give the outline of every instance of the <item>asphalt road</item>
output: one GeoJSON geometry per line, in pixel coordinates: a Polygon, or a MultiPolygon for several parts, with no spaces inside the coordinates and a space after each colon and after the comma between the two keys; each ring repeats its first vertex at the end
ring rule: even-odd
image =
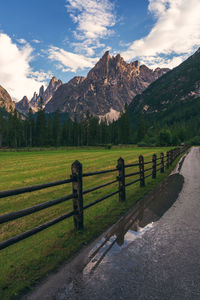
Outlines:
{"type": "Polygon", "coordinates": [[[51,299],[62,300],[69,299],[86,300],[104,299],[108,300],[129,299],[142,299],[146,300],[155,299],[193,299],[200,299],[200,148],[192,148],[183,163],[180,173],[170,176],[160,190],[160,199],[168,204],[162,213],[157,206],[151,205],[147,207],[141,221],[146,225],[150,221],[154,221],[136,233],[133,230],[133,223],[122,239],[115,231],[110,235],[103,236],[71,262],[61,269],[59,273],[53,275],[25,299],[51,299]],[[99,246],[99,251],[95,251],[99,246]],[[108,237],[105,244],[106,236],[108,237]]]}

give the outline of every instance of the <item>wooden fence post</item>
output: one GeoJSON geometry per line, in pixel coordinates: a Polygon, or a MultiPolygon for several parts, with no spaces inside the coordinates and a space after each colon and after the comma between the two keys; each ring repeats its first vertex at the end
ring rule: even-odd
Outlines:
{"type": "Polygon", "coordinates": [[[119,201],[122,202],[126,200],[125,183],[125,174],[124,159],[120,157],[118,160],[118,162],[117,167],[119,172],[118,174],[119,190],[119,201]]]}
{"type": "Polygon", "coordinates": [[[170,150],[170,166],[172,164],[173,158],[173,152],[174,151],[170,150]]]}
{"type": "Polygon", "coordinates": [[[160,153],[160,157],[161,165],[160,173],[164,173],[164,153],[162,153],[164,152],[160,153]]]}
{"type": "Polygon", "coordinates": [[[144,187],[145,185],[144,169],[144,159],[142,155],[140,155],[139,158],[139,165],[140,179],[140,187],[144,187]]]}
{"type": "Polygon", "coordinates": [[[169,163],[170,165],[169,161],[170,157],[169,156],[169,151],[167,151],[167,152],[166,156],[167,154],[166,165],[167,170],[169,167],[169,163]]]}
{"type": "Polygon", "coordinates": [[[172,160],[171,158],[172,164],[175,159],[175,151],[174,153],[175,149],[170,150],[172,151],[172,160]]]}
{"type": "Polygon", "coordinates": [[[84,228],[83,219],[83,204],[82,185],[82,164],[78,161],[77,160],[72,164],[71,168],[72,172],[72,180],[73,178],[72,187],[73,199],[74,217],[74,225],[76,230],[81,230],[84,228]]]}
{"type": "Polygon", "coordinates": [[[156,178],[156,174],[157,162],[157,158],[156,154],[153,154],[152,159],[152,178],[155,179],[156,178]]]}

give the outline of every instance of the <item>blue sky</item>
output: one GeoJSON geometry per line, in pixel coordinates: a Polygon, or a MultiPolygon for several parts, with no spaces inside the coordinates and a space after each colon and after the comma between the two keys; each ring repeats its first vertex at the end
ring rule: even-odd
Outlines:
{"type": "Polygon", "coordinates": [[[121,54],[127,62],[138,59],[153,69],[157,67],[175,67],[194,52],[200,45],[200,0],[89,0],[0,0],[0,85],[7,89],[13,99],[19,101],[25,94],[30,99],[34,91],[38,92],[39,88],[42,84],[47,85],[49,80],[53,75],[65,82],[69,81],[75,75],[86,75],[106,50],[110,50],[111,55],[121,54]]]}

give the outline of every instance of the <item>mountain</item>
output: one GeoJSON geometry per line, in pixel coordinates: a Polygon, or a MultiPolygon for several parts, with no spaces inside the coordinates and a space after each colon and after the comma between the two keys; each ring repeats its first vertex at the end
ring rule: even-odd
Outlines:
{"type": "Polygon", "coordinates": [[[16,103],[16,109],[21,113],[26,115],[28,113],[30,106],[27,96],[24,96],[20,101],[16,103]]]}
{"type": "Polygon", "coordinates": [[[62,85],[62,81],[60,80],[56,80],[58,79],[54,76],[49,83],[49,84],[45,91],[43,84],[40,88],[39,93],[38,95],[35,91],[33,95],[33,96],[30,101],[29,101],[27,97],[25,95],[20,101],[16,103],[16,107],[19,112],[27,116],[30,108],[34,111],[32,112],[37,112],[42,104],[43,107],[52,99],[52,97],[58,88],[62,85]],[[42,99],[42,103],[41,102],[42,99]]]}
{"type": "Polygon", "coordinates": [[[0,87],[0,109],[1,111],[5,111],[9,113],[10,113],[14,112],[15,108],[15,104],[12,100],[8,92],[1,86],[0,87]]]}
{"type": "Polygon", "coordinates": [[[123,109],[125,104],[129,104],[136,95],[141,93],[155,80],[170,70],[168,69],[162,69],[158,68],[153,71],[144,65],[140,65],[138,61],[127,63],[124,60],[119,54],[111,57],[108,50],[97,63],[89,72],[86,78],[82,77],[75,77],[67,83],[60,86],[55,93],[50,101],[46,104],[45,109],[47,113],[55,112],[58,108],[60,112],[68,112],[72,117],[76,114],[77,116],[86,115],[87,111],[94,115],[101,117],[112,114],[112,118],[117,118],[123,109]]]}
{"type": "Polygon", "coordinates": [[[38,111],[39,108],[41,104],[41,98],[42,100],[42,105],[45,106],[52,98],[52,97],[58,88],[62,85],[62,81],[61,80],[57,80],[57,79],[54,75],[45,91],[43,86],[42,85],[39,91],[39,95],[35,92],[31,100],[30,101],[30,105],[33,110],[34,111],[38,111]]]}
{"type": "Polygon", "coordinates": [[[188,123],[189,121],[193,122],[195,118],[200,116],[199,106],[200,98],[200,47],[198,51],[181,64],[151,84],[142,94],[135,97],[129,107],[131,118],[135,123],[140,112],[142,112],[144,117],[152,124],[154,121],[163,124],[173,124],[176,122],[183,122],[188,123]]]}

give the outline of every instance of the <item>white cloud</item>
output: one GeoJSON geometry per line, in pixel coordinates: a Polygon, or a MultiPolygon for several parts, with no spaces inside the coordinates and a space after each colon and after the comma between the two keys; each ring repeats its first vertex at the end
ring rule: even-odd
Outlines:
{"type": "MultiPolygon", "coordinates": [[[[103,51],[105,52],[106,45],[100,41],[103,39],[105,39],[110,36],[112,32],[111,28],[115,25],[115,17],[114,4],[107,0],[66,0],[66,7],[69,14],[73,21],[76,25],[76,31],[74,31],[74,35],[75,41],[69,44],[73,47],[73,53],[60,48],[53,46],[49,47],[48,52],[48,58],[53,61],[56,61],[57,63],[56,67],[63,72],[75,72],[78,70],[83,70],[88,68],[92,68],[99,58],[94,57],[97,49],[100,49],[99,54],[103,51]]],[[[69,40],[66,38],[65,42],[69,40]]]]}
{"type": "Polygon", "coordinates": [[[80,53],[84,53],[87,55],[94,55],[94,49],[101,47],[100,39],[104,39],[109,37],[112,32],[111,28],[115,25],[116,19],[115,21],[114,5],[108,0],[66,0],[67,4],[66,6],[71,18],[75,24],[77,24],[76,30],[74,33],[75,39],[82,42],[77,42],[75,45],[75,51],[80,53]]]}
{"type": "Polygon", "coordinates": [[[158,66],[158,61],[160,62],[160,66],[168,66],[173,67],[180,63],[189,55],[194,52],[195,49],[200,46],[200,19],[199,15],[200,9],[200,0],[149,0],[149,4],[148,8],[150,13],[156,18],[155,24],[149,34],[144,38],[134,41],[122,55],[126,60],[130,60],[136,57],[138,58],[150,66],[154,67],[158,66]]]}
{"type": "Polygon", "coordinates": [[[41,41],[36,39],[33,39],[32,42],[37,44],[41,43],[41,41]]]}
{"type": "Polygon", "coordinates": [[[34,49],[27,43],[22,46],[18,47],[11,39],[7,34],[0,33],[0,83],[10,94],[13,99],[19,101],[25,94],[30,99],[32,96],[34,91],[38,91],[42,83],[44,86],[45,84],[44,80],[48,78],[48,73],[45,78],[45,73],[33,72],[30,66],[30,63],[33,58],[32,54],[34,49]]]}
{"type": "Polygon", "coordinates": [[[36,79],[35,80],[40,82],[40,86],[41,84],[41,82],[46,81],[53,77],[53,75],[51,71],[47,72],[47,73],[42,71],[38,72],[40,71],[34,71],[34,72],[32,71],[30,75],[30,78],[36,79]]]}
{"type": "Polygon", "coordinates": [[[27,42],[25,39],[21,38],[22,39],[17,39],[17,42],[21,44],[26,44],[27,42]]]}
{"type": "Polygon", "coordinates": [[[59,68],[64,72],[70,71],[72,72],[76,72],[78,69],[83,70],[87,68],[92,68],[96,62],[97,62],[98,58],[92,58],[86,57],[82,55],[69,52],[57,47],[51,46],[49,50],[48,51],[48,56],[52,61],[56,61],[60,63],[56,66],[59,68]]]}

